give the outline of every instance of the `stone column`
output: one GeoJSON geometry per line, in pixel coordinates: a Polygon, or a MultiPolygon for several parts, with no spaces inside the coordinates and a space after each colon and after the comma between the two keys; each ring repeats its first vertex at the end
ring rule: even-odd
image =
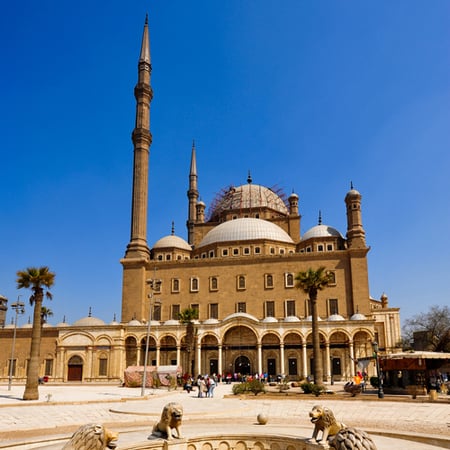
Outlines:
{"type": "Polygon", "coordinates": [[[223,373],[223,369],[222,364],[223,366],[222,357],[222,346],[220,343],[218,346],[218,374],[222,375],[223,373]]]}
{"type": "Polygon", "coordinates": [[[354,346],[353,341],[350,341],[349,344],[350,365],[350,374],[352,378],[355,376],[355,372],[354,353],[354,346]]]}
{"type": "Polygon", "coordinates": [[[285,375],[285,358],[284,349],[284,345],[282,342],[280,345],[280,360],[281,358],[280,365],[280,373],[284,375],[285,375]]]}
{"type": "Polygon", "coordinates": [[[326,342],[325,347],[326,345],[326,376],[327,382],[330,382],[331,380],[331,370],[330,365],[331,367],[330,360],[330,346],[329,342],[326,342]]]}
{"type": "Polygon", "coordinates": [[[258,375],[260,375],[263,373],[262,364],[262,343],[258,343],[257,346],[258,367],[258,375]]]}
{"type": "Polygon", "coordinates": [[[302,345],[302,374],[305,379],[308,375],[309,370],[308,372],[307,352],[307,345],[305,341],[302,345]]]}

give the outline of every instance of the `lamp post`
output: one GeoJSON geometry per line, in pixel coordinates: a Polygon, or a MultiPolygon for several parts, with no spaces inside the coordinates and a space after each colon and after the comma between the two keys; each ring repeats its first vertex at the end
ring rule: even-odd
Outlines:
{"type": "Polygon", "coordinates": [[[147,368],[149,349],[149,342],[151,326],[152,317],[152,313],[153,303],[152,303],[154,292],[159,292],[161,285],[161,280],[157,279],[149,279],[146,281],[150,288],[150,292],[148,296],[150,300],[149,303],[149,314],[147,328],[146,341],[144,361],[144,368],[142,382],[141,392],[141,396],[145,396],[145,392],[147,377],[147,368]]]}
{"type": "Polygon", "coordinates": [[[11,308],[15,310],[15,316],[13,336],[11,356],[9,369],[9,373],[8,390],[11,390],[12,379],[13,375],[14,361],[15,343],[16,339],[16,332],[18,320],[18,314],[24,314],[25,310],[24,303],[19,301],[20,294],[16,303],[11,304],[11,308]]]}
{"type": "Polygon", "coordinates": [[[372,344],[373,349],[375,356],[378,381],[378,398],[382,399],[384,397],[382,376],[380,368],[379,359],[378,352],[379,354],[379,346],[378,344],[375,340],[372,344]]]}

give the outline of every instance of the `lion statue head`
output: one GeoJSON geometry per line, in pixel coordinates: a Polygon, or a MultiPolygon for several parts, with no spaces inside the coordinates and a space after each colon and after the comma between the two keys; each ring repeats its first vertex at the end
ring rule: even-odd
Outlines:
{"type": "Polygon", "coordinates": [[[183,415],[183,407],[178,403],[174,402],[170,402],[164,406],[161,417],[160,421],[154,425],[153,429],[152,434],[157,435],[161,435],[169,440],[172,439],[172,429],[175,429],[177,433],[177,437],[181,438],[180,428],[181,426],[183,415]]]}
{"type": "Polygon", "coordinates": [[[322,431],[322,442],[326,442],[329,436],[336,435],[339,431],[345,427],[345,425],[337,421],[333,413],[329,408],[319,405],[315,405],[312,409],[309,414],[311,421],[314,425],[314,429],[312,437],[310,441],[314,443],[318,442],[317,437],[320,431],[322,431]]]}
{"type": "Polygon", "coordinates": [[[89,423],[78,428],[63,448],[63,450],[82,450],[86,449],[93,450],[115,449],[117,445],[118,433],[110,431],[102,425],[93,423],[89,423]]]}

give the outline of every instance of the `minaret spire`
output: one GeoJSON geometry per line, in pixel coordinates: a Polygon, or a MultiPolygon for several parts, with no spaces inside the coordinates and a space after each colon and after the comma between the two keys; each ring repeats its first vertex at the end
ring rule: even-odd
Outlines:
{"type": "Polygon", "coordinates": [[[188,207],[188,218],[187,222],[188,236],[188,242],[190,245],[194,245],[194,225],[196,221],[196,205],[199,197],[198,186],[198,180],[196,162],[196,153],[195,142],[193,139],[191,155],[191,160],[189,178],[189,188],[187,194],[189,202],[188,207]]]}
{"type": "Polygon", "coordinates": [[[152,141],[152,136],[150,132],[150,104],[153,96],[153,92],[151,86],[151,68],[150,45],[148,22],[148,16],[146,16],[143,33],[138,66],[138,81],[135,87],[134,92],[136,100],[136,112],[135,127],[132,133],[132,138],[134,149],[133,183],[132,202],[131,232],[130,241],[127,247],[125,258],[140,258],[149,259],[150,255],[150,251],[147,242],[148,184],[150,146],[152,141]]]}

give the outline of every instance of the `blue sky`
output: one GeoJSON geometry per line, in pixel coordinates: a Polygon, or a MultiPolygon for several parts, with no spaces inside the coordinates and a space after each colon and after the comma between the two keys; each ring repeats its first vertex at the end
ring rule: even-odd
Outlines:
{"type": "MultiPolygon", "coordinates": [[[[345,195],[352,181],[363,197],[363,222],[370,251],[368,255],[370,292],[377,299],[385,291],[392,307],[401,307],[401,320],[427,310],[431,304],[450,304],[450,286],[445,281],[450,271],[449,142],[450,106],[450,4],[447,0],[343,1],[262,0],[121,2],[117,0],[68,2],[27,0],[5,4],[0,19],[3,67],[1,71],[0,133],[1,151],[0,292],[13,302],[20,293],[26,301],[30,293],[16,291],[16,271],[34,265],[48,265],[56,274],[50,323],[74,322],[89,312],[108,322],[120,314],[122,270],[119,262],[129,240],[133,148],[131,140],[135,108],[133,89],[137,79],[137,63],[145,14],[149,12],[154,98],[151,107],[151,145],[148,245],[170,233],[172,220],[177,234],[186,239],[188,173],[192,140],[196,142],[200,195],[207,206],[224,186],[245,184],[249,169],[255,183],[299,194],[303,233],[316,224],[319,209],[325,222],[346,234],[345,195]]],[[[30,306],[18,323],[25,323],[31,315],[30,306]]]]}

